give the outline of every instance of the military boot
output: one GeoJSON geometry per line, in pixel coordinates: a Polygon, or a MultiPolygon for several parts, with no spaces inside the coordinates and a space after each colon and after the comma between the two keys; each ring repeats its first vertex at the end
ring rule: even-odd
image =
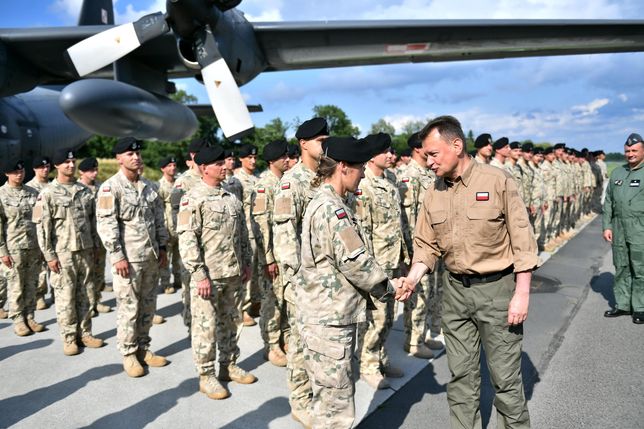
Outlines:
{"type": "Polygon", "coordinates": [[[99,313],[108,313],[112,311],[112,309],[107,305],[100,303],[99,302],[96,306],[96,311],[99,313]]]}
{"type": "Polygon", "coordinates": [[[422,344],[411,346],[405,344],[404,350],[411,355],[418,358],[426,359],[430,359],[434,357],[433,353],[428,347],[422,344]]]}
{"type": "Polygon", "coordinates": [[[37,322],[33,319],[32,318],[28,318],[27,320],[27,324],[30,329],[34,332],[37,333],[37,332],[41,332],[45,329],[44,325],[41,324],[37,322]]]}
{"type": "Polygon", "coordinates": [[[292,409],[291,414],[292,419],[301,424],[305,429],[309,429],[312,428],[312,419],[308,412],[304,410],[300,410],[292,409]]]}
{"type": "Polygon", "coordinates": [[[90,334],[88,334],[81,337],[81,344],[84,346],[88,348],[99,348],[103,346],[105,342],[101,339],[95,337],[90,334]]]}
{"type": "Polygon", "coordinates": [[[205,393],[209,399],[219,400],[224,399],[230,396],[230,392],[224,387],[220,384],[214,374],[206,374],[204,375],[200,375],[199,380],[199,388],[200,392],[205,393]]]}
{"type": "Polygon", "coordinates": [[[152,323],[156,325],[165,323],[165,318],[162,316],[158,314],[155,314],[153,317],[152,323]]]}
{"type": "Polygon", "coordinates": [[[400,368],[396,367],[392,365],[387,365],[383,370],[383,374],[388,378],[402,378],[404,375],[404,371],[400,368]]]}
{"type": "Polygon", "coordinates": [[[20,321],[14,324],[14,331],[16,335],[22,337],[30,335],[33,333],[23,321],[20,321]]]}
{"type": "Polygon", "coordinates": [[[441,350],[445,347],[443,343],[440,341],[430,338],[425,340],[425,344],[429,349],[434,350],[441,350]]]}
{"type": "Polygon", "coordinates": [[[110,285],[106,285],[103,290],[105,292],[113,292],[113,288],[111,284],[110,285]]]}
{"type": "Polygon", "coordinates": [[[69,356],[71,356],[79,354],[80,350],[75,341],[65,341],[63,344],[63,351],[64,355],[69,356]]]}
{"type": "Polygon", "coordinates": [[[155,354],[149,350],[145,350],[139,349],[136,354],[137,357],[140,363],[145,366],[156,367],[162,367],[168,364],[168,362],[166,358],[162,356],[155,354]]]}
{"type": "Polygon", "coordinates": [[[218,377],[219,381],[232,381],[236,382],[240,384],[251,384],[257,381],[257,378],[252,374],[246,371],[239,367],[235,364],[226,365],[220,365],[220,369],[218,377]]]}
{"type": "Polygon", "coordinates": [[[381,373],[377,372],[378,373],[366,374],[360,374],[360,378],[364,380],[368,385],[377,390],[385,389],[390,387],[389,383],[381,373]]]}
{"type": "Polygon", "coordinates": [[[168,286],[164,288],[164,293],[167,294],[174,294],[175,292],[175,287],[173,286],[168,286]]]}
{"type": "Polygon", "coordinates": [[[142,377],[145,373],[144,369],[137,358],[136,353],[132,353],[124,356],[123,361],[123,367],[128,376],[134,378],[142,377]]]}
{"type": "Polygon", "coordinates": [[[275,366],[280,367],[285,367],[287,364],[287,357],[278,346],[274,346],[268,353],[266,357],[269,362],[275,366]]]}
{"type": "Polygon", "coordinates": [[[45,297],[39,297],[36,302],[36,309],[39,310],[43,310],[48,308],[48,306],[44,298],[45,297]]]}
{"type": "Polygon", "coordinates": [[[7,311],[2,308],[0,308],[0,319],[6,319],[8,318],[8,314],[7,311]]]}

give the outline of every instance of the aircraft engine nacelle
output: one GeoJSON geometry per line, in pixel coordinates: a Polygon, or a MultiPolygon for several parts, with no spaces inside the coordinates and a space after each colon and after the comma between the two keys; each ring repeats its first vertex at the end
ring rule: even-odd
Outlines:
{"type": "Polygon", "coordinates": [[[117,81],[98,79],[85,79],[73,83],[64,88],[59,99],[61,108],[70,119],[83,128],[92,133],[115,137],[134,137],[140,139],[153,139],[165,141],[177,141],[189,138],[198,129],[198,120],[190,109],[165,97],[150,93],[140,88],[117,81]]]}

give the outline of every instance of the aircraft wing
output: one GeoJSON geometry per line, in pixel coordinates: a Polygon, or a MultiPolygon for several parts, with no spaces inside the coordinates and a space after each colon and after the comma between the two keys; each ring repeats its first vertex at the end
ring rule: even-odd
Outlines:
{"type": "Polygon", "coordinates": [[[644,21],[573,20],[403,20],[398,21],[295,22],[291,23],[254,23],[255,35],[265,55],[269,70],[284,70],[394,63],[453,61],[578,54],[644,51],[644,21]]]}

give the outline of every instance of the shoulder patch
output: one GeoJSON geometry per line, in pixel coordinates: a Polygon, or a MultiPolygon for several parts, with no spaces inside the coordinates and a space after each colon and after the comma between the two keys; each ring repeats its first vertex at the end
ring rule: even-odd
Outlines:
{"type": "Polygon", "coordinates": [[[112,195],[109,195],[105,196],[99,196],[97,204],[97,208],[101,210],[109,210],[113,209],[114,205],[114,199],[112,195]]]}
{"type": "Polygon", "coordinates": [[[290,189],[290,182],[286,182],[281,185],[281,189],[285,190],[290,189]]]}
{"type": "Polygon", "coordinates": [[[353,227],[348,227],[343,229],[339,232],[339,236],[340,240],[346,249],[349,255],[349,258],[354,258],[358,256],[364,249],[364,244],[358,234],[353,227]]]}
{"type": "Polygon", "coordinates": [[[290,196],[284,196],[276,199],[274,205],[275,203],[274,210],[274,214],[278,216],[292,215],[292,200],[290,196]]]}
{"type": "Polygon", "coordinates": [[[343,219],[347,217],[347,214],[345,210],[341,208],[335,211],[336,217],[339,219],[343,219]]]}
{"type": "Polygon", "coordinates": [[[261,187],[257,189],[257,193],[265,193],[265,188],[263,187],[261,187]]]}

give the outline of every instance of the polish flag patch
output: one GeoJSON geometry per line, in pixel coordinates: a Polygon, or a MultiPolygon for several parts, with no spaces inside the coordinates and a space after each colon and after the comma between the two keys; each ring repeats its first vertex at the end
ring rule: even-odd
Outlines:
{"type": "Polygon", "coordinates": [[[356,197],[357,196],[361,196],[363,193],[361,189],[357,189],[355,192],[356,197]]]}
{"type": "Polygon", "coordinates": [[[489,199],[489,193],[487,192],[477,192],[476,195],[476,201],[488,201],[489,199]]]}
{"type": "Polygon", "coordinates": [[[290,183],[288,182],[281,184],[281,189],[285,190],[290,189],[290,183]]]}
{"type": "Polygon", "coordinates": [[[257,193],[265,193],[265,188],[261,187],[263,188],[258,188],[257,191],[257,193]]]}
{"type": "Polygon", "coordinates": [[[102,192],[110,192],[111,190],[112,189],[108,186],[106,186],[102,188],[102,192]]]}
{"type": "Polygon", "coordinates": [[[347,217],[347,214],[345,210],[341,208],[335,211],[336,217],[339,219],[343,219],[347,217]]]}
{"type": "Polygon", "coordinates": [[[185,199],[181,201],[181,206],[187,206],[189,203],[188,199],[185,199]]]}
{"type": "Polygon", "coordinates": [[[178,183],[180,184],[176,184],[175,187],[175,188],[180,189],[182,188],[182,184],[178,183]]]}
{"type": "Polygon", "coordinates": [[[410,180],[410,178],[408,177],[404,177],[400,180],[404,183],[408,183],[410,180]]]}

